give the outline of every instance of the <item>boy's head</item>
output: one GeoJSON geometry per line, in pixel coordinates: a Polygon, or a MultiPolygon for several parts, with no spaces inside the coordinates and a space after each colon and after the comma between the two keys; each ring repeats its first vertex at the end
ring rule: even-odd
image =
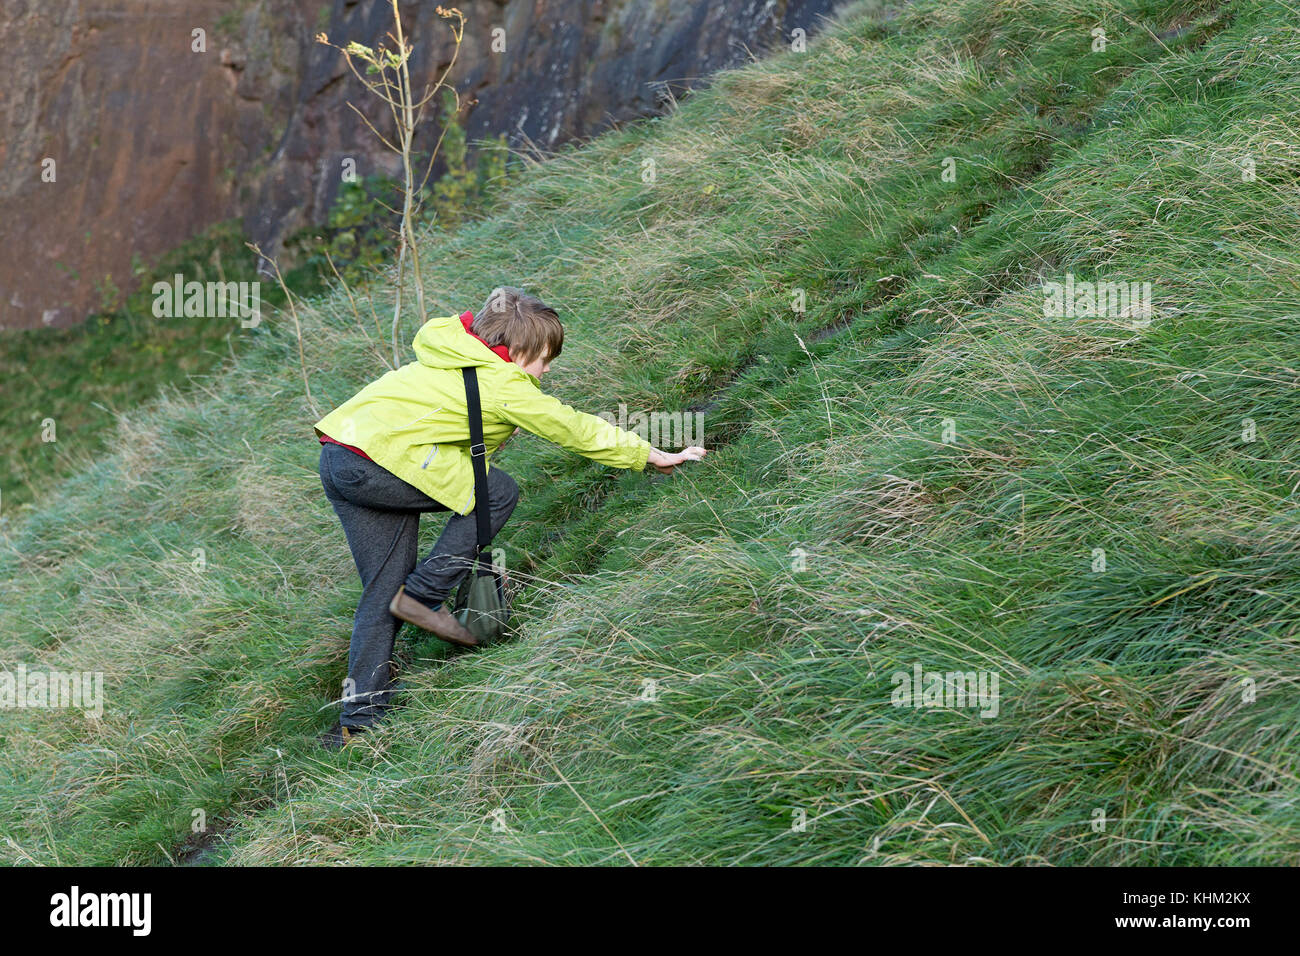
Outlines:
{"type": "Polygon", "coordinates": [[[563,346],[564,330],[556,311],[536,297],[513,287],[498,287],[491,292],[481,312],[475,315],[472,324],[473,332],[492,346],[506,345],[514,362],[522,367],[540,362],[540,367],[547,365],[559,355],[563,346]]]}

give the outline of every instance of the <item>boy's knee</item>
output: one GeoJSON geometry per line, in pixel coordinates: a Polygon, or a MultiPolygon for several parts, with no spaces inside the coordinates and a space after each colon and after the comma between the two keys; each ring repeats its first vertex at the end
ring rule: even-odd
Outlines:
{"type": "Polygon", "coordinates": [[[493,496],[503,502],[513,503],[518,501],[520,493],[517,482],[507,473],[499,469],[493,468],[489,474],[490,480],[490,490],[493,496]]]}

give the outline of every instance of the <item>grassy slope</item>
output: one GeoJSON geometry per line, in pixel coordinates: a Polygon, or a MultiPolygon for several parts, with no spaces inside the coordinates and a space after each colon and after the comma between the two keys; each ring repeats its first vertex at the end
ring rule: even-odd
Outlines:
{"type": "MultiPolygon", "coordinates": [[[[184,388],[188,376],[208,372],[258,335],[257,329],[243,329],[238,318],[154,318],[152,283],[180,273],[196,280],[256,281],[256,258],[245,246],[237,222],[222,222],[172,250],[151,270],[141,270],[136,290],[118,310],[93,315],[80,325],[64,329],[0,330],[0,440],[6,452],[0,462],[0,487],[5,517],[18,520],[17,505],[27,505],[58,491],[67,476],[95,468],[118,416],[134,409],[164,388],[184,388]],[[56,441],[45,441],[43,421],[54,420],[56,441]]],[[[281,305],[285,298],[277,286],[265,286],[263,304],[281,305]]]]}
{"type": "MultiPolygon", "coordinates": [[[[508,564],[529,580],[518,641],[472,656],[402,639],[407,706],[365,744],[333,756],[313,748],[344,672],[351,609],[359,588],[336,521],[321,493],[290,323],[191,400],[171,396],[123,429],[121,452],[27,520],[0,559],[3,658],[108,672],[109,712],[95,725],[74,714],[9,713],[0,721],[0,829],[9,861],[138,862],[185,858],[193,809],[202,807],[215,831],[203,860],[248,863],[325,861],[1294,863],[1300,860],[1296,638],[1300,587],[1296,486],[1300,21],[1284,3],[1093,2],[924,0],[883,15],[859,10],[812,48],[727,75],[673,116],[604,138],[528,174],[501,215],[429,246],[429,287],[450,307],[474,306],[494,283],[519,281],[561,304],[572,342],[548,385],[585,409],[706,407],[711,458],[669,480],[605,471],[530,437],[501,455],[526,492],[505,537],[508,564]],[[1146,330],[1113,319],[1043,318],[1040,280],[1077,277],[1152,281],[1159,315],[1146,330]],[[1002,678],[1001,714],[892,708],[890,674],[918,662],[937,670],[995,669],[1002,678]],[[939,177],[945,156],[958,157],[958,183],[939,177]],[[793,287],[807,290],[807,313],[790,311],[793,287]],[[1094,54],[1089,30],[1101,23],[1110,42],[1094,54]],[[658,701],[639,701],[644,679],[658,680],[658,701]],[[1245,417],[1257,421],[1258,441],[1240,440],[1245,417]],[[1106,549],[1107,570],[1092,572],[1092,549],[1106,549]],[[807,571],[791,570],[793,548],[807,551],[807,571]],[[192,549],[205,548],[208,570],[194,573],[192,549]]],[[[341,401],[380,370],[337,296],[303,316],[312,386],[321,406],[341,401]]]]}

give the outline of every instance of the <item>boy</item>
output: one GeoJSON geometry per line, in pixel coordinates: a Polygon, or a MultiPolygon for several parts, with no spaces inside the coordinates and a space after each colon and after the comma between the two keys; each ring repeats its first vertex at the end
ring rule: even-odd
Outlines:
{"type": "Polygon", "coordinates": [[[374,724],[386,711],[393,689],[390,657],[401,621],[410,622],[453,644],[475,647],[475,638],[442,606],[469,569],[477,552],[476,507],[488,507],[492,536],[497,535],[519,500],[515,480],[499,468],[488,467],[488,502],[476,502],[463,367],[475,366],[480,391],[485,449],[488,456],[521,427],[604,464],[641,471],[649,463],[665,474],[684,461],[701,459],[707,452],[696,446],[671,455],[596,416],[581,413],[540,391],[540,380],[562,349],[564,330],[555,310],[515,287],[494,289],[481,313],[432,319],[419,330],[413,344],[417,360],[385,374],[313,426],[321,445],[320,474],[325,493],[340,520],[364,588],[351,636],[347,684],[340,721],[322,741],[335,749],[374,724]],[[417,565],[419,515],[429,510],[454,512],[432,552],[417,565]]]}

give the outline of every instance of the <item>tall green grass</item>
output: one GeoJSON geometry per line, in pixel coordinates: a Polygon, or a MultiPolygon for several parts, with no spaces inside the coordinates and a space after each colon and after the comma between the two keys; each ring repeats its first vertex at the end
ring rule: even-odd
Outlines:
{"type": "MultiPolygon", "coordinates": [[[[170,395],[122,425],[117,453],[13,529],[0,560],[0,654],[39,667],[106,671],[106,716],[14,710],[0,720],[0,852],[13,863],[383,863],[1140,864],[1295,863],[1300,856],[1297,762],[1300,547],[1296,522],[1300,21],[1283,2],[921,2],[854,8],[806,54],[786,54],[724,75],[672,115],[601,138],[524,174],[494,218],[427,242],[427,289],[443,311],[475,306],[496,283],[523,284],[559,305],[570,339],[547,387],[586,410],[703,408],[713,455],[669,478],[611,472],[523,436],[499,456],[525,492],[501,542],[521,592],[517,640],[481,653],[459,654],[409,632],[399,642],[405,693],[385,727],[339,755],[321,752],[313,737],[332,721],[359,582],[320,486],[292,324],[283,321],[193,398],[170,395]],[[892,706],[893,673],[988,670],[1000,676],[999,713],[892,706]],[[1153,318],[1045,316],[1043,281],[1151,281],[1153,318]]],[[[338,294],[302,310],[307,372],[322,410],[383,371],[338,294]]]]}

